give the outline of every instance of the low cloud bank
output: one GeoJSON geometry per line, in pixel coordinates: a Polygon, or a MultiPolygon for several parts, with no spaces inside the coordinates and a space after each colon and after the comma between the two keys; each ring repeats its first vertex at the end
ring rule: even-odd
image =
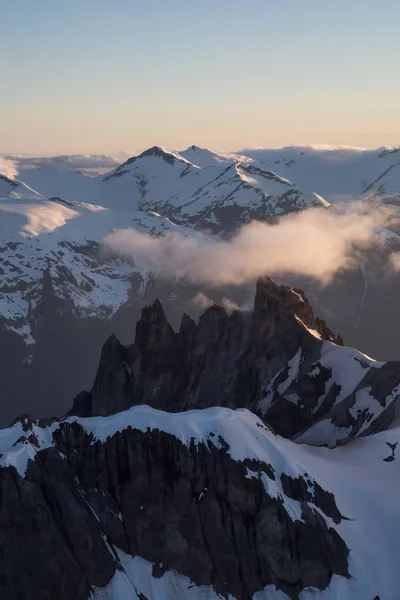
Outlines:
{"type": "Polygon", "coordinates": [[[217,285],[240,284],[253,280],[261,275],[294,274],[313,278],[326,285],[338,270],[355,268],[357,251],[369,249],[378,243],[383,233],[378,234],[376,228],[384,225],[390,214],[382,209],[377,211],[366,209],[365,205],[353,204],[328,210],[319,208],[304,211],[282,217],[276,225],[254,222],[244,227],[229,241],[218,241],[205,237],[186,237],[178,233],[169,233],[164,237],[145,234],[132,229],[117,230],[107,236],[104,242],[113,252],[132,257],[137,264],[163,277],[170,278],[185,278],[194,282],[217,285]]]}
{"type": "Polygon", "coordinates": [[[113,154],[87,154],[43,156],[7,155],[0,156],[0,173],[7,174],[8,170],[13,169],[13,175],[17,176],[18,172],[22,170],[43,168],[49,166],[56,166],[71,170],[77,170],[88,173],[102,173],[118,166],[129,158],[133,154],[128,152],[121,152],[113,154]]]}

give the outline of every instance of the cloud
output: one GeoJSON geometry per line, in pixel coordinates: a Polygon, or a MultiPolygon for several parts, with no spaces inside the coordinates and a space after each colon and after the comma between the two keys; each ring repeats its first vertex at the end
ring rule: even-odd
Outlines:
{"type": "Polygon", "coordinates": [[[114,252],[132,257],[137,264],[152,271],[160,276],[170,278],[185,278],[197,283],[204,283],[216,285],[241,284],[253,280],[261,275],[295,274],[314,278],[326,285],[339,269],[350,269],[356,266],[355,253],[370,248],[379,242],[380,238],[376,231],[378,225],[383,226],[389,214],[384,209],[374,210],[363,203],[350,205],[336,206],[331,209],[315,208],[282,217],[276,225],[254,222],[244,227],[229,241],[219,241],[203,236],[186,237],[173,231],[165,236],[151,236],[132,229],[117,230],[105,237],[104,244],[114,252]]]}
{"type": "Polygon", "coordinates": [[[46,156],[3,155],[0,159],[0,173],[6,174],[1,168],[9,163],[13,165],[14,169],[14,175],[20,170],[36,168],[42,168],[48,166],[54,166],[95,174],[103,173],[114,168],[127,160],[133,154],[126,152],[121,152],[113,154],[86,154],[68,155],[46,156]]]}
{"type": "Polygon", "coordinates": [[[395,270],[396,272],[400,271],[400,252],[395,252],[391,254],[389,261],[389,266],[395,270]]]}
{"type": "Polygon", "coordinates": [[[9,178],[9,179],[13,179],[16,177],[18,170],[15,161],[5,158],[0,156],[0,174],[5,176],[9,178]]]}
{"type": "Polygon", "coordinates": [[[314,152],[312,151],[318,152],[345,151],[357,153],[364,152],[372,152],[374,153],[378,150],[384,149],[384,147],[370,148],[357,146],[345,145],[315,144],[298,144],[300,145],[284,146],[278,146],[266,147],[261,145],[246,147],[238,150],[238,153],[245,153],[249,151],[256,151],[267,152],[279,150],[283,152],[314,152]]]}
{"type": "Polygon", "coordinates": [[[192,300],[194,304],[202,309],[205,309],[213,305],[214,303],[210,298],[200,291],[192,300]]]}
{"type": "Polygon", "coordinates": [[[225,297],[223,298],[222,299],[222,305],[228,313],[241,310],[241,307],[236,303],[230,299],[225,297]]]}

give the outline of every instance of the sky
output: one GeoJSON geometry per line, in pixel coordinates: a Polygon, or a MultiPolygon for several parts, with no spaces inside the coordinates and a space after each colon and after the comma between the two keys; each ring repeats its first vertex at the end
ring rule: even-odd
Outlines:
{"type": "Polygon", "coordinates": [[[400,38],[398,34],[400,4],[397,0],[122,0],[0,0],[1,19],[0,26],[0,153],[46,154],[139,151],[156,144],[180,151],[192,144],[220,150],[234,150],[246,147],[272,147],[296,144],[325,144],[370,147],[400,145],[400,38]]]}

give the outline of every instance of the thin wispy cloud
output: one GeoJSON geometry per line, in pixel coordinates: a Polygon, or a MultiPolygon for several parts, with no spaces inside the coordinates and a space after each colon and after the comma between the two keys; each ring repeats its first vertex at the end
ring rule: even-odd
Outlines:
{"type": "Polygon", "coordinates": [[[35,156],[12,154],[0,156],[0,173],[6,174],[6,170],[13,173],[16,177],[18,172],[30,169],[37,169],[52,166],[61,167],[65,169],[83,171],[81,172],[101,173],[114,168],[127,160],[127,159],[135,153],[124,151],[111,154],[81,154],[46,156],[35,156]]]}

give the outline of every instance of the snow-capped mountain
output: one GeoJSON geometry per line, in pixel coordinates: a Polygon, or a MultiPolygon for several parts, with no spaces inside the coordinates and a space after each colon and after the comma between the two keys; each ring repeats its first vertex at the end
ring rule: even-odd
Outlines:
{"type": "MultiPolygon", "coordinates": [[[[1,396],[0,421],[8,423],[15,415],[32,411],[36,414],[58,414],[65,409],[71,396],[92,379],[98,354],[105,337],[114,331],[121,335],[133,328],[143,303],[154,296],[151,274],[133,265],[132,261],[111,257],[100,249],[103,238],[114,229],[129,227],[159,235],[169,232],[187,232],[182,227],[153,212],[112,210],[99,205],[38,196],[23,199],[9,196],[7,201],[0,201],[1,218],[0,223],[0,308],[1,372],[4,383],[1,396]],[[51,388],[60,384],[59,393],[55,402],[51,388]],[[63,379],[66,370],[72,372],[66,383],[63,379]],[[27,395],[31,388],[34,400],[27,395]]],[[[198,293],[189,291],[190,299],[198,293]]]]}
{"type": "Polygon", "coordinates": [[[16,180],[0,174],[0,199],[1,201],[9,199],[25,199],[27,200],[42,199],[43,197],[24,183],[20,181],[16,180]]]}
{"type": "MultiPolygon", "coordinates": [[[[327,210],[339,198],[372,197],[374,202],[396,204],[398,152],[390,151],[318,150],[299,148],[218,153],[193,146],[182,152],[170,152],[154,146],[104,175],[92,177],[50,164],[39,169],[16,164],[14,178],[2,176],[0,180],[0,374],[5,383],[2,389],[0,419],[4,424],[20,413],[57,414],[66,410],[71,396],[91,383],[102,341],[113,332],[127,342],[144,303],[161,298],[173,323],[178,325],[183,311],[197,317],[201,308],[196,298],[205,296],[216,302],[247,306],[254,293],[254,285],[215,288],[186,281],[168,282],[155,278],[149,270],[130,260],[102,252],[102,241],[111,230],[130,227],[156,236],[178,231],[183,236],[200,236],[216,240],[227,238],[253,219],[274,223],[282,215],[317,206],[327,210]],[[27,393],[34,389],[34,399],[27,393]]],[[[305,288],[318,312],[351,344],[381,358],[397,358],[397,293],[400,283],[397,277],[387,278],[384,269],[388,256],[382,255],[382,276],[369,272],[369,264],[353,272],[340,274],[333,283],[323,289],[304,279],[298,283],[305,288]]],[[[391,251],[399,248],[396,221],[391,230],[386,232],[391,251]]],[[[378,260],[375,252],[372,263],[378,260]]]]}
{"type": "MultiPolygon", "coordinates": [[[[7,382],[3,390],[1,420],[6,423],[15,415],[34,410],[36,414],[57,414],[66,408],[69,398],[91,382],[103,338],[113,331],[123,336],[133,327],[143,302],[154,299],[156,292],[151,274],[126,260],[114,259],[100,251],[101,242],[112,230],[127,227],[157,235],[174,232],[192,236],[203,235],[197,229],[210,229],[224,234],[253,219],[271,219],[282,213],[324,203],[316,195],[304,194],[290,183],[268,171],[257,175],[246,173],[246,164],[234,162],[203,168],[193,164],[180,155],[155,147],[128,161],[105,176],[91,177],[52,165],[39,168],[19,169],[14,179],[4,176],[0,181],[0,276],[0,338],[4,349],[0,368],[7,382]],[[61,383],[65,367],[71,374],[68,384],[61,383]],[[28,401],[27,392],[31,388],[38,396],[28,401]],[[53,390],[58,380],[60,387],[55,403],[53,390]]],[[[202,289],[166,290],[169,285],[164,285],[163,301],[171,293],[186,299],[175,303],[177,312],[181,312],[202,289]]]]}
{"type": "MultiPolygon", "coordinates": [[[[193,164],[201,168],[215,166],[228,166],[236,162],[240,162],[247,159],[243,156],[239,155],[216,152],[193,145],[184,150],[179,152],[180,155],[193,164]]],[[[251,158],[246,160],[250,162],[251,158]]]]}
{"type": "Polygon", "coordinates": [[[273,434],[258,417],[247,411],[218,408],[171,414],[144,407],[136,407],[112,417],[81,419],[74,417],[53,424],[23,422],[1,432],[2,468],[2,505],[0,531],[7,536],[7,551],[0,565],[0,589],[3,600],[13,600],[19,596],[35,600],[46,598],[85,600],[143,600],[229,599],[282,600],[292,599],[369,600],[376,597],[395,600],[400,583],[397,565],[399,529],[399,466],[396,450],[400,435],[399,426],[333,450],[300,446],[273,434]]]}
{"type": "MultiPolygon", "coordinates": [[[[0,432],[0,480],[1,488],[0,537],[8,545],[0,564],[0,592],[3,599],[57,600],[181,600],[206,598],[210,600],[347,600],[396,599],[400,583],[398,564],[400,478],[397,450],[400,432],[395,406],[400,376],[400,364],[378,364],[356,351],[342,346],[324,322],[314,316],[304,294],[265,279],[259,282],[252,317],[235,313],[229,317],[221,307],[208,308],[197,325],[185,316],[179,334],[172,332],[159,302],[143,310],[133,346],[122,347],[115,337],[106,343],[92,394],[81,394],[67,418],[33,421],[25,417],[0,432]],[[301,418],[307,408],[313,422],[306,430],[314,436],[313,425],[324,422],[313,441],[326,447],[313,446],[276,435],[277,419],[271,428],[268,407],[286,401],[301,418]],[[177,402],[168,406],[171,384],[177,402]],[[294,383],[305,392],[299,399],[294,383]],[[312,411],[320,399],[320,411],[312,411]]],[[[284,427],[289,414],[283,406],[280,427],[284,427]]]]}
{"type": "MultiPolygon", "coordinates": [[[[131,211],[138,210],[153,210],[180,223],[199,228],[210,228],[217,232],[234,230],[254,218],[262,219],[312,206],[329,204],[313,193],[304,194],[288,180],[267,169],[252,167],[249,161],[242,163],[229,158],[208,164],[203,159],[201,166],[194,164],[178,153],[169,152],[159,147],[153,147],[127,161],[105,176],[92,178],[73,171],[69,171],[52,166],[36,170],[22,171],[19,176],[46,197],[59,196],[67,200],[92,202],[106,207],[131,211]]],[[[205,155],[211,157],[211,152],[205,155]]]]}
{"type": "Polygon", "coordinates": [[[301,189],[305,191],[310,190],[316,191],[330,202],[349,201],[366,197],[389,201],[394,198],[398,198],[400,194],[400,152],[398,148],[390,149],[381,148],[372,150],[352,148],[326,148],[302,146],[277,149],[264,149],[244,150],[240,152],[248,159],[254,160],[265,168],[270,168],[291,181],[301,189]]]}
{"type": "MultiPolygon", "coordinates": [[[[400,152],[398,148],[389,149],[385,148],[370,150],[343,147],[329,148],[306,146],[297,146],[274,149],[245,149],[235,153],[221,153],[193,146],[179,152],[171,152],[156,146],[129,160],[109,173],[98,177],[89,177],[72,170],[52,164],[37,168],[26,168],[24,160],[16,168],[16,177],[46,197],[57,196],[80,201],[91,201],[89,195],[94,194],[96,203],[103,204],[108,192],[101,193],[103,180],[114,174],[125,172],[143,176],[155,181],[147,181],[149,197],[153,196],[151,186],[158,187],[165,164],[176,165],[179,176],[188,165],[192,165],[192,172],[200,176],[200,172],[205,169],[199,187],[205,180],[212,179],[212,168],[224,169],[235,164],[258,166],[261,170],[271,171],[305,193],[317,193],[330,202],[359,199],[364,195],[369,196],[373,193],[377,197],[389,199],[400,195],[400,152]],[[154,161],[147,161],[151,156],[157,159],[154,161]],[[86,194],[85,199],[81,197],[82,193],[86,194]]],[[[163,198],[165,202],[176,190],[180,191],[179,182],[172,183],[173,177],[170,178],[171,191],[167,185],[163,198]]],[[[119,202],[121,198],[114,198],[114,202],[119,202]]]]}

